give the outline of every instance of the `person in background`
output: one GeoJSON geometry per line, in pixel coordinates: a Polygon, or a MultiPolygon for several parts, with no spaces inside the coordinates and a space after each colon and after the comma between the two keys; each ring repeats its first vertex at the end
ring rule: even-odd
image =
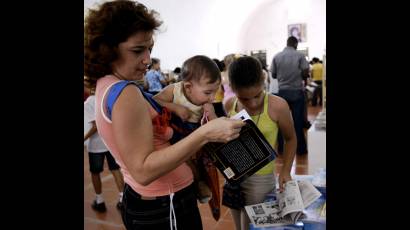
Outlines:
{"type": "MultiPolygon", "coordinates": [[[[213,104],[215,112],[218,117],[225,116],[226,116],[226,114],[223,107],[224,91],[222,84],[221,84],[217,91],[215,95],[215,98],[212,104],[213,104]]],[[[223,70],[224,72],[225,66],[223,62],[218,60],[219,59],[213,59],[213,60],[217,65],[221,73],[223,70]]]]}
{"type": "Polygon", "coordinates": [[[316,106],[318,103],[321,107],[322,105],[322,88],[323,68],[323,64],[321,63],[320,62],[319,58],[315,57],[312,60],[312,68],[310,72],[311,73],[312,81],[318,85],[314,90],[313,92],[312,101],[312,106],[316,106]]]}
{"type": "Polygon", "coordinates": [[[111,154],[101,139],[98,133],[95,121],[95,97],[94,93],[95,91],[94,87],[90,85],[87,81],[87,77],[86,76],[84,84],[88,91],[89,95],[90,95],[84,103],[84,112],[85,120],[92,126],[84,136],[84,141],[89,140],[87,147],[89,158],[89,169],[91,173],[91,177],[94,190],[96,194],[96,197],[91,206],[94,211],[101,212],[106,212],[106,206],[102,195],[102,191],[101,172],[103,171],[104,161],[105,157],[107,160],[108,166],[114,178],[116,184],[119,191],[119,200],[116,206],[120,211],[122,207],[122,202],[124,182],[122,173],[121,173],[119,165],[115,161],[111,154]]]}
{"type": "Polygon", "coordinates": [[[181,68],[179,67],[175,67],[175,69],[173,71],[174,77],[176,80],[176,82],[178,82],[182,80],[180,76],[181,72],[181,68]]]}
{"type": "Polygon", "coordinates": [[[221,72],[222,80],[222,85],[224,92],[223,104],[225,104],[228,99],[234,96],[234,94],[229,84],[229,81],[228,72],[230,64],[235,60],[236,56],[235,54],[230,54],[225,56],[223,61],[225,66],[225,67],[224,71],[221,72]]]}
{"type": "MultiPolygon", "coordinates": [[[[298,39],[292,36],[287,39],[287,45],[284,50],[275,55],[272,61],[271,68],[272,77],[278,79],[278,86],[279,88],[278,95],[286,100],[291,110],[297,139],[297,154],[302,155],[307,153],[307,149],[306,140],[304,132],[304,127],[305,121],[304,114],[306,102],[305,101],[305,96],[303,80],[306,80],[309,76],[309,65],[303,53],[297,51],[298,39]]],[[[283,149],[283,139],[281,135],[279,135],[278,146],[278,151],[281,153],[283,149]]]]}
{"type": "Polygon", "coordinates": [[[161,91],[163,87],[167,85],[167,81],[165,77],[163,75],[160,70],[160,60],[156,58],[152,58],[150,69],[146,74],[145,79],[146,86],[145,87],[149,93],[153,94],[154,95],[161,91]]]}

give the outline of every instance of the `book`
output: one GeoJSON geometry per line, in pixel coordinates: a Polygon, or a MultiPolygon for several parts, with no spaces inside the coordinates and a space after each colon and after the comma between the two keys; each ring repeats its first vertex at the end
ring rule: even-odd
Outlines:
{"type": "Polygon", "coordinates": [[[207,143],[203,148],[203,150],[209,157],[228,182],[234,183],[239,182],[252,175],[267,164],[276,158],[277,154],[247,113],[244,109],[231,118],[238,119],[242,119],[246,124],[241,129],[239,137],[226,143],[213,143],[215,142],[207,143]]]}
{"type": "MultiPolygon", "coordinates": [[[[307,218],[307,214],[303,210],[314,204],[318,203],[316,201],[321,197],[321,193],[313,186],[311,182],[302,180],[300,181],[292,180],[285,183],[284,191],[275,193],[276,197],[263,203],[256,204],[245,206],[245,209],[252,223],[256,227],[270,227],[294,224],[307,218]]],[[[326,215],[322,208],[323,214],[320,215],[326,215]]]]}

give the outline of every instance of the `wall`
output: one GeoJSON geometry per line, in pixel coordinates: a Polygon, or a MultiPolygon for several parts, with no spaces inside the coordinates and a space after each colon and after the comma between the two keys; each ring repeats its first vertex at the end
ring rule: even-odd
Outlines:
{"type": "Polygon", "coordinates": [[[164,22],[164,28],[163,32],[159,33],[156,39],[156,44],[152,56],[161,58],[161,65],[163,69],[174,69],[175,66],[181,66],[184,60],[192,56],[200,54],[206,55],[212,58],[217,58],[222,59],[226,54],[231,53],[238,52],[239,48],[237,42],[240,29],[250,10],[258,6],[260,2],[267,0],[255,0],[251,1],[245,0],[209,0],[205,1],[199,0],[180,0],[176,1],[154,0],[141,0],[147,7],[155,9],[159,12],[164,22]]]}
{"type": "Polygon", "coordinates": [[[240,52],[248,53],[252,50],[266,50],[268,63],[269,66],[274,55],[282,50],[286,45],[286,40],[288,36],[287,31],[287,24],[306,23],[307,38],[306,42],[299,43],[298,48],[308,47],[309,58],[317,57],[322,59],[325,50],[326,42],[326,2],[323,0],[274,0],[272,1],[267,1],[260,5],[255,11],[251,12],[243,25],[238,39],[240,52]]]}
{"type": "MultiPolygon", "coordinates": [[[[203,54],[213,58],[221,59],[227,54],[240,52],[249,54],[250,50],[266,49],[269,63],[274,54],[283,49],[286,43],[287,33],[287,25],[293,23],[307,23],[307,43],[301,43],[299,47],[308,46],[310,58],[314,56],[322,57],[326,42],[326,0],[205,0],[139,0],[149,8],[157,11],[164,22],[155,38],[155,45],[152,56],[160,58],[162,69],[172,69],[183,64],[184,60],[194,55],[203,54]]],[[[84,5],[85,9],[95,6],[96,0],[85,0],[84,5]]]]}
{"type": "Polygon", "coordinates": [[[160,30],[155,39],[155,44],[152,56],[157,57],[161,59],[161,65],[162,69],[173,69],[177,66],[181,66],[186,59],[192,56],[201,54],[213,57],[217,49],[210,40],[206,30],[208,28],[207,24],[211,20],[212,15],[208,13],[212,10],[214,0],[201,1],[183,0],[174,1],[158,0],[140,0],[148,7],[154,9],[159,12],[163,23],[160,30]]]}

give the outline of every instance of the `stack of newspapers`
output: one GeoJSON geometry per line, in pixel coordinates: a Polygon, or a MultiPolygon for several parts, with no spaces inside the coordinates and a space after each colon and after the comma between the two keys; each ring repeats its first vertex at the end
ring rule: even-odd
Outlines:
{"type": "Polygon", "coordinates": [[[276,192],[275,197],[273,197],[266,202],[262,203],[245,206],[245,209],[249,217],[252,224],[256,227],[267,227],[287,225],[294,224],[298,221],[307,218],[306,214],[303,211],[321,197],[321,193],[314,187],[310,181],[301,180],[301,181],[292,180],[286,183],[283,192],[276,192]]]}
{"type": "Polygon", "coordinates": [[[321,130],[326,130],[326,111],[324,110],[320,112],[317,116],[314,122],[314,125],[316,129],[321,130]]]}

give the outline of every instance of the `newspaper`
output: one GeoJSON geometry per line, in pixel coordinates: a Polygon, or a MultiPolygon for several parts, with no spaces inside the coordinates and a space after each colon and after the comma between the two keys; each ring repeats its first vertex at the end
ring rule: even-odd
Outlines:
{"type": "Polygon", "coordinates": [[[311,204],[304,212],[306,214],[306,218],[303,218],[301,221],[305,223],[314,223],[325,224],[326,222],[326,200],[320,198],[311,204]]]}
{"type": "Polygon", "coordinates": [[[300,219],[306,218],[303,211],[306,208],[320,197],[321,193],[308,181],[299,181],[291,180],[286,183],[284,187],[284,192],[276,192],[276,199],[267,202],[246,206],[245,209],[252,223],[256,227],[265,227],[286,225],[290,224],[294,224],[300,219]]]}

